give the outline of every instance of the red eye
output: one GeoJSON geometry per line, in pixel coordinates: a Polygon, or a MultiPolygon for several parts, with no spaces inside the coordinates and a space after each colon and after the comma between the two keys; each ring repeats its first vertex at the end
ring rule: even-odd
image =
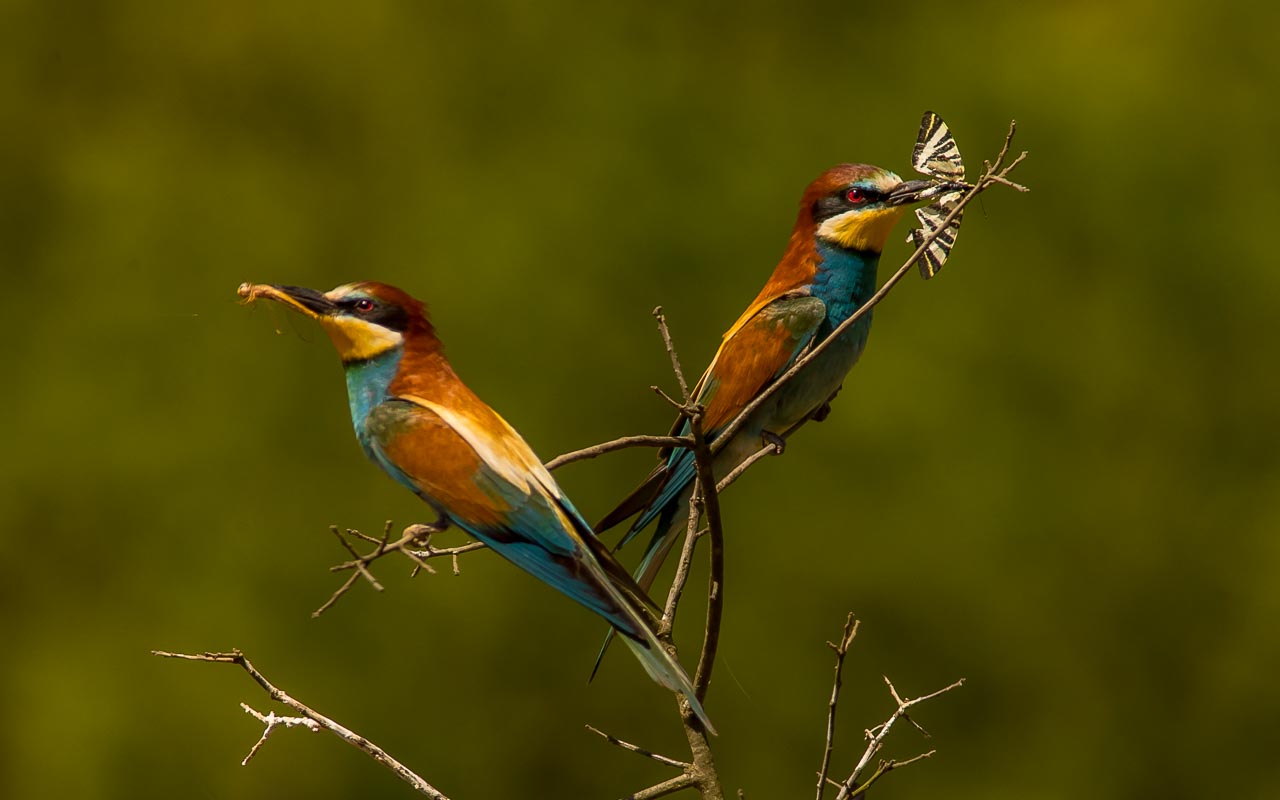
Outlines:
{"type": "Polygon", "coordinates": [[[855,187],[847,190],[846,195],[846,200],[851,204],[860,204],[865,202],[869,199],[867,193],[863,190],[855,187]]]}
{"type": "Polygon", "coordinates": [[[356,301],[353,306],[356,311],[363,313],[367,313],[373,310],[374,306],[374,302],[371,299],[363,298],[356,301]]]}

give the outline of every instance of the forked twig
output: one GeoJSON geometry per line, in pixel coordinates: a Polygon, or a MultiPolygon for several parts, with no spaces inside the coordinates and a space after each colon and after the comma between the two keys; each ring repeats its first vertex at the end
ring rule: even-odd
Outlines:
{"type": "MultiPolygon", "coordinates": [[[[273,712],[264,715],[243,702],[239,704],[243,710],[264,724],[264,730],[260,738],[251,748],[249,752],[241,762],[242,766],[247,766],[249,762],[257,753],[275,728],[282,725],[287,728],[294,727],[304,727],[314,732],[321,730],[320,724],[314,720],[306,717],[286,717],[277,715],[273,712]]],[[[153,650],[156,655],[161,654],[153,650]]]]}
{"type": "Polygon", "coordinates": [[[311,723],[299,723],[295,718],[280,718],[273,714],[264,716],[242,704],[245,709],[267,725],[267,729],[242,763],[246,764],[260,748],[275,725],[283,724],[287,726],[302,724],[314,730],[316,726],[325,729],[344,741],[362,751],[390,770],[420,793],[435,800],[450,800],[447,796],[372,742],[296,700],[275,686],[238,650],[227,652],[209,652],[201,654],[187,654],[153,650],[152,654],[160,657],[202,662],[235,664],[241,667],[257,684],[263,688],[271,699],[289,708],[311,723]]]}
{"type": "Polygon", "coordinates": [[[904,700],[886,676],[885,680],[897,708],[885,722],[865,732],[869,744],[852,772],[842,783],[828,778],[835,740],[837,707],[842,685],[842,675],[845,658],[858,632],[859,622],[850,612],[846,619],[839,643],[827,642],[836,655],[832,690],[828,706],[825,744],[817,782],[815,800],[823,800],[827,786],[838,786],[837,800],[846,800],[862,797],[870,786],[890,771],[934,755],[932,750],[904,761],[887,760],[881,761],[872,776],[862,783],[857,783],[873,756],[880,751],[886,738],[898,719],[907,718],[927,739],[928,733],[907,714],[910,708],[959,687],[965,683],[962,679],[942,689],[921,697],[904,700]]]}
{"type": "Polygon", "coordinates": [[[482,541],[449,548],[438,548],[430,543],[433,535],[447,529],[447,523],[416,524],[406,527],[400,538],[393,542],[390,538],[393,521],[387,520],[381,537],[375,538],[354,529],[341,530],[336,526],[330,526],[330,530],[352,556],[351,560],[330,567],[331,572],[348,571],[352,573],[324,603],[311,614],[315,619],[330,608],[363,577],[376,591],[383,592],[383,587],[368,568],[371,563],[392,553],[399,553],[415,564],[411,576],[416,576],[422,569],[433,575],[436,570],[427,562],[431,559],[445,557],[452,559],[452,571],[455,576],[459,574],[458,555],[487,547],[482,541]],[[375,548],[362,556],[351,543],[351,539],[373,543],[375,548]]]}
{"type": "Polygon", "coordinates": [[[866,732],[869,743],[858,763],[842,784],[835,800],[849,800],[863,795],[869,787],[883,776],[894,769],[924,758],[932,757],[933,750],[906,761],[898,762],[891,760],[882,762],[870,778],[861,784],[857,782],[873,756],[880,751],[887,736],[898,719],[906,718],[927,737],[927,732],[908,716],[908,709],[964,685],[964,679],[960,679],[945,687],[929,694],[912,699],[902,699],[890,680],[886,676],[884,679],[897,706],[894,711],[884,723],[866,732]]]}
{"type": "Polygon", "coordinates": [[[842,683],[842,671],[845,657],[857,633],[860,622],[850,611],[847,617],[839,643],[826,642],[835,651],[836,658],[832,691],[828,706],[826,741],[822,760],[818,776],[816,800],[822,800],[828,780],[829,767],[834,748],[837,706],[842,683]]]}
{"type": "MultiPolygon", "coordinates": [[[[707,617],[698,667],[693,678],[695,696],[701,701],[705,698],[717,650],[723,612],[723,583],[724,575],[723,536],[710,448],[702,430],[703,407],[693,401],[664,315],[659,307],[653,311],[684,402],[677,402],[654,387],[656,391],[673,404],[688,423],[696,469],[684,544],[657,633],[674,654],[675,648],[670,639],[674,620],[688,577],[697,544],[704,534],[710,543],[711,563],[709,580],[707,617]],[[704,516],[707,522],[705,532],[699,526],[704,516]]],[[[681,774],[628,796],[637,800],[661,797],[686,788],[696,788],[704,800],[723,800],[723,793],[706,731],[685,697],[681,694],[678,699],[684,730],[690,747],[691,757],[681,774]]]]}

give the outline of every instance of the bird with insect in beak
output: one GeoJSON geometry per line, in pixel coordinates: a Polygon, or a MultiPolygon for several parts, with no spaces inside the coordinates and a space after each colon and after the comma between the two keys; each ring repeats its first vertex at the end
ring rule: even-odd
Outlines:
{"type": "Polygon", "coordinates": [[[318,321],[331,338],[344,366],[353,426],[363,450],[373,462],[432,507],[442,523],[459,527],[517,566],[604,618],[624,639],[653,680],[685,697],[706,728],[714,732],[683,669],[655,637],[651,625],[653,602],[606,549],[521,436],[462,382],[446,359],[422,303],[399,289],[373,281],[344,285],[326,293],[292,286],[242,284],[238,293],[248,301],[271,299],[318,321]]]}
{"type": "MultiPolygon", "coordinates": [[[[842,164],[827,170],[807,187],[786,250],[763,289],[723,337],[718,351],[692,392],[695,403],[704,407],[701,425],[709,445],[717,450],[713,473],[722,477],[767,443],[774,443],[781,450],[785,438],[809,419],[824,419],[835,395],[864,348],[871,323],[869,312],[837,337],[810,363],[755,410],[726,442],[722,435],[742,410],[809,351],[828,339],[834,330],[875,293],[878,260],[892,230],[911,205],[964,185],[940,180],[904,181],[891,171],[868,165],[842,164]]],[[[684,531],[696,469],[692,450],[682,448],[659,451],[659,463],[646,480],[594,527],[600,533],[636,516],[617,547],[628,543],[652,522],[657,524],[635,573],[638,584],[648,592],[680,533],[684,531]]],[[[682,416],[671,433],[688,436],[691,423],[682,416]]]]}

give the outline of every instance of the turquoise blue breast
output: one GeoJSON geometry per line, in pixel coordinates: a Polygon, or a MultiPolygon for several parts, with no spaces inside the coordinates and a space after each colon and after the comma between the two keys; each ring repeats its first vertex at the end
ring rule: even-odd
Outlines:
{"type": "MultiPolygon", "coordinates": [[[[818,241],[816,245],[819,261],[811,290],[812,295],[822,300],[827,307],[827,319],[818,331],[818,339],[824,339],[837,326],[850,316],[875,293],[879,254],[867,251],[854,251],[837,247],[818,241]]],[[[869,312],[855,326],[864,340],[872,319],[869,312]]]]}
{"type": "Polygon", "coordinates": [[[374,358],[344,365],[351,416],[355,432],[365,450],[369,451],[365,422],[372,409],[389,397],[388,388],[395,376],[400,362],[401,352],[397,347],[374,358]]]}

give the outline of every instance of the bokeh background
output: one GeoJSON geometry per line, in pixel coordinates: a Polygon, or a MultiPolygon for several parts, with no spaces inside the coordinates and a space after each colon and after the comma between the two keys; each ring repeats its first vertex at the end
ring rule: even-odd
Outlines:
{"type": "MultiPolygon", "coordinates": [[[[426,521],[425,507],[363,461],[351,434],[338,362],[318,329],[275,308],[239,306],[233,290],[244,279],[327,287],[358,278],[393,282],[427,299],[458,371],[546,457],[624,434],[665,431],[671,413],[646,387],[673,384],[649,311],[662,303],[690,372],[698,371],[781,253],[803,185],[831,163],[862,160],[906,171],[921,111],[934,108],[949,121],[971,166],[994,154],[1011,117],[1031,157],[1017,174],[1034,192],[989,191],[968,216],[954,258],[936,281],[907,280],[878,310],[870,345],[827,422],[807,429],[725,495],[729,539],[726,625],[709,709],[723,733],[714,743],[726,785],[755,798],[810,796],[820,755],[833,639],[850,609],[864,621],[848,666],[835,773],[851,768],[861,732],[891,711],[881,674],[915,695],[965,676],[966,686],[917,712],[933,740],[901,728],[886,755],[938,754],[886,780],[879,797],[1025,798],[1280,797],[1280,378],[1277,374],[1277,58],[1275,10],[1250,3],[459,3],[5,2],[0,3],[0,246],[9,323],[0,545],[0,795],[7,797],[406,797],[408,789],[357,752],[331,738],[281,731],[247,769],[238,764],[260,731],[236,703],[270,704],[238,670],[154,659],[147,651],[243,648],[280,686],[378,742],[454,797],[618,797],[671,774],[583,732],[587,721],[675,757],[686,752],[669,700],[622,654],[585,684],[603,626],[487,553],[466,558],[461,576],[409,577],[401,564],[382,564],[385,595],[361,585],[319,621],[308,617],[340,580],[325,570],[344,556],[326,528],[426,521]]],[[[558,477],[589,517],[602,513],[649,469],[652,453],[634,451],[564,468],[558,477]]],[[[689,653],[702,611],[690,600],[679,633],[689,653]]],[[[896,236],[881,277],[908,253],[896,236]]]]}

